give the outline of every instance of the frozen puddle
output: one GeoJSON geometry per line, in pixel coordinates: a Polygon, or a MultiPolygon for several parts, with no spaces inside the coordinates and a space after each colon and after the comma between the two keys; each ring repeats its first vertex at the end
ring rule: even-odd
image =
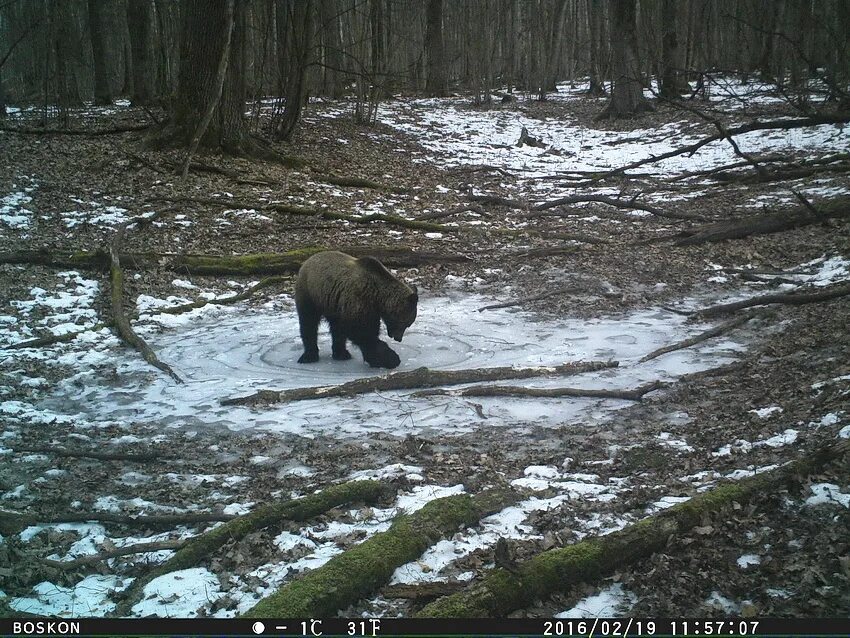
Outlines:
{"type": "MultiPolygon", "coordinates": [[[[408,391],[289,403],[256,410],[220,406],[220,399],[248,394],[263,388],[275,389],[334,384],[387,372],[370,369],[352,347],[353,360],[338,363],[330,358],[330,338],[324,325],[320,333],[320,362],[308,366],[296,363],[301,351],[296,312],[285,296],[283,311],[238,309],[216,316],[169,318],[170,329],[146,336],[151,346],[187,383],[180,386],[146,366],[134,352],[124,349],[114,350],[120,375],[107,386],[98,376],[64,382],[44,407],[96,422],[128,420],[178,427],[214,425],[237,429],[254,427],[307,436],[322,435],[350,437],[369,432],[385,432],[400,436],[425,432],[463,433],[480,426],[557,425],[567,422],[598,423],[609,411],[628,405],[626,401],[589,399],[533,399],[436,397],[411,399],[408,391]]],[[[401,344],[390,342],[403,361],[397,372],[422,366],[445,370],[499,366],[534,366],[586,360],[618,360],[621,367],[572,377],[510,381],[530,387],[575,387],[628,389],[658,379],[666,382],[688,373],[728,363],[741,346],[723,338],[639,364],[636,360],[654,349],[702,331],[706,326],[685,324],[685,317],[659,309],[642,311],[624,317],[587,320],[538,321],[528,313],[507,309],[476,312],[492,299],[459,294],[421,299],[418,318],[401,344]]]]}

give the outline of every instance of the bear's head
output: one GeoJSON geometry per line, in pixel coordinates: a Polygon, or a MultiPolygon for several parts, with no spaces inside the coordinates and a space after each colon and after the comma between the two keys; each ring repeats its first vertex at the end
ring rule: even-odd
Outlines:
{"type": "Polygon", "coordinates": [[[401,342],[404,333],[407,328],[414,323],[417,314],[418,292],[415,286],[403,286],[398,295],[392,299],[392,303],[387,304],[386,314],[383,318],[386,326],[388,335],[396,341],[401,342]]]}

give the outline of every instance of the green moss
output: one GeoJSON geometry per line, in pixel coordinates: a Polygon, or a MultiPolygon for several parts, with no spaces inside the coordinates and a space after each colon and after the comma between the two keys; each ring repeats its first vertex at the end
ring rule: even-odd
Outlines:
{"type": "Polygon", "coordinates": [[[396,568],[419,557],[426,549],[440,538],[455,531],[458,527],[473,524],[483,516],[498,510],[515,497],[512,492],[495,490],[477,496],[459,495],[433,500],[413,514],[397,517],[389,530],[375,535],[300,578],[285,585],[274,594],[261,601],[243,616],[250,617],[308,617],[329,616],[372,592],[388,580],[396,568]]]}
{"type": "Polygon", "coordinates": [[[261,506],[252,512],[232,520],[192,539],[168,561],[134,581],[116,612],[118,616],[127,615],[140,596],[145,585],[160,575],[196,566],[209,557],[227,542],[239,539],[254,531],[285,520],[300,521],[307,520],[345,503],[356,502],[375,503],[386,494],[387,486],[377,481],[353,481],[328,487],[320,492],[282,503],[261,506]]]}

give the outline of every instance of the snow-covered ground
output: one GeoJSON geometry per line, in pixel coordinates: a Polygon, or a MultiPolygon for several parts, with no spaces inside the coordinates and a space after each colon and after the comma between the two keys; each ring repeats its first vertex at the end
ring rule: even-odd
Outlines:
{"type": "MultiPolygon", "coordinates": [[[[212,306],[178,316],[157,312],[164,307],[217,295],[184,278],[173,280],[174,294],[166,299],[139,296],[137,329],[187,383],[180,386],[151,368],[103,327],[47,349],[2,350],[0,463],[11,456],[10,444],[30,428],[61,423],[73,437],[93,428],[122,427],[134,420],[171,432],[207,427],[353,440],[424,435],[453,436],[476,430],[581,424],[596,428],[628,401],[586,399],[477,398],[474,403],[454,395],[417,399],[403,391],[293,403],[256,410],[221,406],[220,400],[261,390],[330,385],[385,372],[368,369],[355,349],[351,362],[331,361],[328,334],[320,337],[321,361],[313,365],[296,364],[301,348],[292,298],[279,294],[260,307],[212,306]],[[27,375],[23,365],[32,358],[67,373],[59,383],[27,375]],[[21,399],[19,389],[39,390],[21,399]]],[[[477,310],[495,300],[448,288],[438,295],[423,294],[418,319],[401,344],[391,343],[402,359],[401,371],[423,366],[441,370],[503,366],[543,366],[582,360],[618,360],[619,367],[572,377],[511,381],[512,386],[629,389],[653,380],[666,381],[732,361],[743,346],[732,337],[717,339],[640,364],[639,359],[650,351],[694,335],[707,327],[659,307],[608,318],[545,320],[515,309],[477,310]]],[[[465,99],[392,101],[380,107],[379,120],[419,139],[428,153],[420,158],[449,166],[490,164],[514,173],[518,179],[504,187],[521,189],[533,200],[564,194],[555,175],[571,171],[603,170],[662,153],[699,139],[703,134],[684,121],[627,133],[584,127],[569,118],[535,118],[515,109],[474,110],[465,99]],[[547,148],[514,147],[523,126],[546,143],[547,148]]],[[[351,510],[342,521],[305,525],[274,538],[284,558],[224,584],[207,569],[193,567],[152,581],[133,614],[185,617],[205,612],[226,593],[237,601],[237,608],[212,612],[223,617],[245,610],[300,571],[318,567],[340,553],[342,540],[358,533],[360,542],[387,528],[396,514],[414,511],[432,499],[463,492],[463,485],[429,485],[424,467],[396,464],[336,477],[340,479],[404,477],[412,485],[387,509],[351,510]]],[[[607,503],[621,498],[631,486],[631,476],[600,478],[592,464],[611,464],[612,458],[596,459],[577,469],[566,454],[557,465],[530,465],[507,480],[527,494],[523,500],[434,545],[416,560],[397,569],[392,580],[397,584],[472,578],[472,572],[458,572],[457,561],[502,539],[540,539],[529,518],[568,503],[607,503]]],[[[96,326],[98,282],[79,272],[58,272],[53,288],[31,288],[28,297],[11,301],[14,314],[0,316],[0,347],[44,333],[62,334],[96,326]]],[[[767,402],[749,411],[768,431],[762,438],[719,442],[703,456],[740,458],[744,467],[725,474],[699,467],[679,479],[688,491],[708,489],[722,478],[737,479],[775,467],[747,465],[747,455],[758,449],[797,445],[809,430],[838,426],[839,437],[850,438],[846,412],[832,412],[790,428],[778,424],[785,407],[767,402]]],[[[14,610],[47,615],[100,616],[114,609],[113,594],[131,583],[118,575],[91,575],[67,587],[44,581],[29,594],[9,601],[14,610]]],[[[801,130],[756,132],[738,138],[744,152],[816,151],[825,154],[847,150],[846,130],[826,125],[801,130]]],[[[188,529],[141,538],[111,536],[103,525],[88,522],[31,526],[19,534],[26,543],[48,528],[78,536],[67,552],[48,557],[63,561],[96,553],[105,547],[189,537],[188,529]]],[[[42,215],[31,204],[41,176],[20,175],[0,201],[0,233],[25,238],[42,215]]],[[[70,197],[71,205],[57,216],[68,231],[83,223],[110,226],[127,220],[121,201],[101,202],[70,197]]],[[[721,141],[651,167],[661,177],[736,161],[730,144],[721,141]]],[[[584,599],[559,616],[574,617],[627,613],[634,596],[617,582],[584,599]]],[[[850,279],[850,263],[843,256],[827,255],[782,276],[802,285],[821,286],[850,279]]],[[[744,106],[777,100],[761,85],[714,84],[711,99],[744,106]]],[[[574,519],[573,540],[621,529],[635,516],[592,513],[574,519]]],[[[801,504],[806,507],[850,507],[850,496],[835,484],[813,484],[801,504]]],[[[143,498],[123,499],[104,493],[95,502],[96,510],[144,513],[174,509],[143,498]]],[[[691,454],[695,449],[674,418],[655,443],[677,454],[691,454]]],[[[174,482],[238,486],[246,477],[173,474],[174,482]]],[[[269,219],[253,210],[223,210],[219,225],[269,219]]],[[[799,190],[808,194],[849,192],[827,180],[811,180],[799,190]]],[[[21,483],[0,494],[0,502],[13,506],[26,501],[29,486],[21,483]]],[[[671,493],[647,504],[646,514],[669,507],[689,497],[671,493]]],[[[739,613],[741,604],[716,591],[709,601],[730,613],[739,613]]],[[[387,198],[363,213],[386,209],[404,215],[403,198],[387,198]]],[[[755,569],[762,560],[757,552],[732,558],[741,569],[755,569]]],[[[838,374],[811,385],[813,395],[849,378],[838,374]]],[[[706,274],[707,283],[727,283],[724,267],[711,265],[706,274]]],[[[163,433],[147,439],[135,435],[115,436],[112,443],[165,441],[163,433]]],[[[562,87],[552,100],[577,100],[583,87],[562,87]]],[[[142,472],[126,472],[120,479],[127,485],[141,485],[151,478],[142,472]]],[[[232,498],[223,511],[242,514],[256,504],[232,498]]],[[[776,192],[740,205],[759,206],[793,196],[776,192]]],[[[166,549],[138,556],[136,560],[161,562],[174,553],[166,549]]],[[[48,456],[35,454],[16,458],[15,463],[50,463],[48,456]]],[[[308,478],[315,469],[296,463],[285,471],[308,478]]],[[[45,466],[44,478],[61,478],[66,470],[45,466]]],[[[259,465],[281,461],[257,454],[251,461],[259,465]]],[[[694,309],[704,300],[686,299],[679,306],[694,309]]],[[[341,109],[328,106],[321,116],[339,116],[341,109]]],[[[754,284],[735,299],[760,292],[754,284]]],[[[191,225],[181,214],[174,223],[191,225]]],[[[185,509],[207,508],[204,502],[185,509]]]]}

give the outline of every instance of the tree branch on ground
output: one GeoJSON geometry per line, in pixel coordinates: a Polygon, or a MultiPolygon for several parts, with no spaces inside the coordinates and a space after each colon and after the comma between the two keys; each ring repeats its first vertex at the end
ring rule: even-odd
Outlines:
{"type": "Polygon", "coordinates": [[[149,364],[167,374],[179,384],[183,383],[182,379],[173,371],[169,365],[161,361],[142,338],[135,333],[124,311],[123,302],[123,271],[120,264],[119,251],[127,227],[139,220],[132,220],[120,225],[117,229],[110,245],[111,297],[111,305],[114,325],[119,336],[129,345],[136,349],[149,364]]]}
{"type": "Polygon", "coordinates": [[[35,514],[20,514],[7,511],[3,511],[3,515],[0,519],[0,533],[7,534],[15,534],[29,526],[43,524],[86,522],[110,523],[122,525],[145,528],[154,527],[158,528],[205,523],[224,522],[236,519],[235,515],[212,512],[195,512],[187,514],[133,515],[118,514],[113,512],[76,512],[45,515],[35,514]]]}
{"type": "Polygon", "coordinates": [[[249,396],[224,399],[220,401],[222,406],[237,405],[254,406],[295,401],[341,397],[349,397],[373,392],[384,391],[403,390],[480,382],[551,376],[567,376],[619,366],[617,361],[590,361],[588,362],[574,362],[557,365],[520,368],[506,367],[482,368],[446,371],[429,369],[424,367],[405,372],[392,373],[384,376],[361,378],[335,386],[320,386],[296,388],[281,390],[261,390],[249,396]]]}
{"type": "Polygon", "coordinates": [[[788,293],[769,294],[748,299],[724,304],[720,304],[694,311],[691,316],[697,319],[704,319],[734,312],[741,309],[757,306],[775,304],[800,305],[823,302],[850,295],[850,283],[843,281],[838,283],[818,289],[817,292],[805,292],[814,288],[810,286],[803,290],[798,290],[788,293]]]}
{"type": "Polygon", "coordinates": [[[102,460],[141,462],[145,463],[171,460],[173,457],[169,456],[158,451],[145,454],[133,454],[117,452],[104,452],[93,450],[73,449],[54,446],[41,446],[11,445],[10,447],[14,453],[36,453],[57,456],[88,458],[102,460]]]}
{"type": "Polygon", "coordinates": [[[11,349],[38,348],[66,342],[72,341],[82,334],[90,332],[98,331],[104,328],[112,327],[112,323],[99,323],[94,326],[78,331],[66,333],[58,335],[49,335],[18,342],[0,347],[0,349],[11,349]]]}
{"type": "Polygon", "coordinates": [[[773,213],[736,221],[726,221],[689,229],[682,234],[689,235],[674,242],[679,246],[690,246],[733,239],[740,239],[753,235],[770,234],[803,227],[822,222],[828,219],[837,219],[850,218],[850,198],[840,198],[825,203],[813,213],[808,206],[791,212],[773,213]]]}
{"type": "Polygon", "coordinates": [[[558,213],[545,212],[550,209],[571,204],[591,202],[601,203],[621,209],[643,210],[656,216],[681,220],[695,220],[704,221],[705,217],[694,213],[676,212],[669,212],[650,205],[637,202],[637,195],[627,200],[620,199],[599,195],[576,195],[563,197],[536,205],[531,208],[531,212],[527,213],[526,218],[533,218],[543,216],[562,216],[558,213]]]}
{"type": "MultiPolygon", "coordinates": [[[[229,256],[163,253],[121,253],[119,257],[122,264],[126,264],[135,269],[162,268],[181,273],[215,276],[235,276],[295,274],[305,260],[312,255],[327,250],[339,250],[356,257],[373,256],[389,267],[416,267],[428,264],[453,263],[464,263],[472,260],[464,255],[414,251],[406,246],[377,246],[373,247],[351,246],[329,247],[314,246],[296,249],[283,253],[261,253],[229,256]]],[[[39,251],[24,251],[0,254],[0,263],[24,264],[108,270],[112,261],[108,251],[99,250],[90,252],[77,252],[66,255],[39,251]]]]}
{"type": "Polygon", "coordinates": [[[167,550],[176,550],[184,546],[189,541],[185,540],[165,540],[156,542],[142,543],[120,547],[96,554],[82,556],[69,561],[54,560],[44,558],[39,560],[42,564],[65,571],[70,571],[88,565],[127,555],[138,554],[167,550]]]}
{"type": "Polygon", "coordinates": [[[549,550],[517,565],[513,571],[496,567],[483,579],[462,592],[440,599],[424,607],[416,616],[423,617],[503,617],[515,610],[524,608],[559,591],[564,591],[582,582],[592,582],[667,547],[670,539],[693,528],[708,516],[735,504],[744,505],[758,496],[779,492],[784,486],[796,484],[804,477],[817,472],[825,465],[844,456],[850,449],[850,441],[843,442],[820,449],[776,469],[732,482],[727,482],[688,500],[613,533],[589,539],[564,547],[549,550]]]}
{"type": "Polygon", "coordinates": [[[655,381],[634,389],[628,390],[587,389],[577,388],[530,388],[519,386],[476,386],[455,390],[450,390],[442,388],[432,389],[415,392],[408,396],[414,398],[421,398],[433,396],[480,397],[506,397],[556,398],[573,397],[614,399],[640,401],[644,395],[662,387],[662,382],[655,381]]]}
{"type": "Polygon", "coordinates": [[[127,590],[112,615],[119,617],[128,615],[134,604],[140,600],[145,585],[161,575],[193,567],[210,556],[228,542],[236,541],[257,530],[289,521],[301,522],[315,517],[337,507],[356,502],[375,504],[388,495],[389,485],[370,480],[361,480],[331,486],[319,492],[281,503],[262,505],[250,513],[233,518],[228,522],[191,539],[168,560],[145,574],[136,578],[127,590]]]}
{"type": "Polygon", "coordinates": [[[641,363],[658,357],[665,354],[687,348],[691,346],[708,340],[726,333],[740,326],[762,313],[757,311],[747,315],[736,318],[712,328],[690,338],[657,349],[647,354],[639,360],[641,363]]]}
{"type": "Polygon", "coordinates": [[[850,114],[838,114],[836,115],[820,115],[802,118],[778,120],[763,122],[753,122],[726,129],[725,134],[719,133],[707,136],[694,143],[683,146],[673,150],[625,165],[598,175],[585,182],[571,185],[576,187],[593,185],[600,181],[616,176],[621,175],[627,171],[643,166],[681,155],[692,154],[701,148],[713,142],[725,139],[727,135],[732,136],[760,130],[790,130],[827,124],[845,124],[850,122],[850,114]]]}

